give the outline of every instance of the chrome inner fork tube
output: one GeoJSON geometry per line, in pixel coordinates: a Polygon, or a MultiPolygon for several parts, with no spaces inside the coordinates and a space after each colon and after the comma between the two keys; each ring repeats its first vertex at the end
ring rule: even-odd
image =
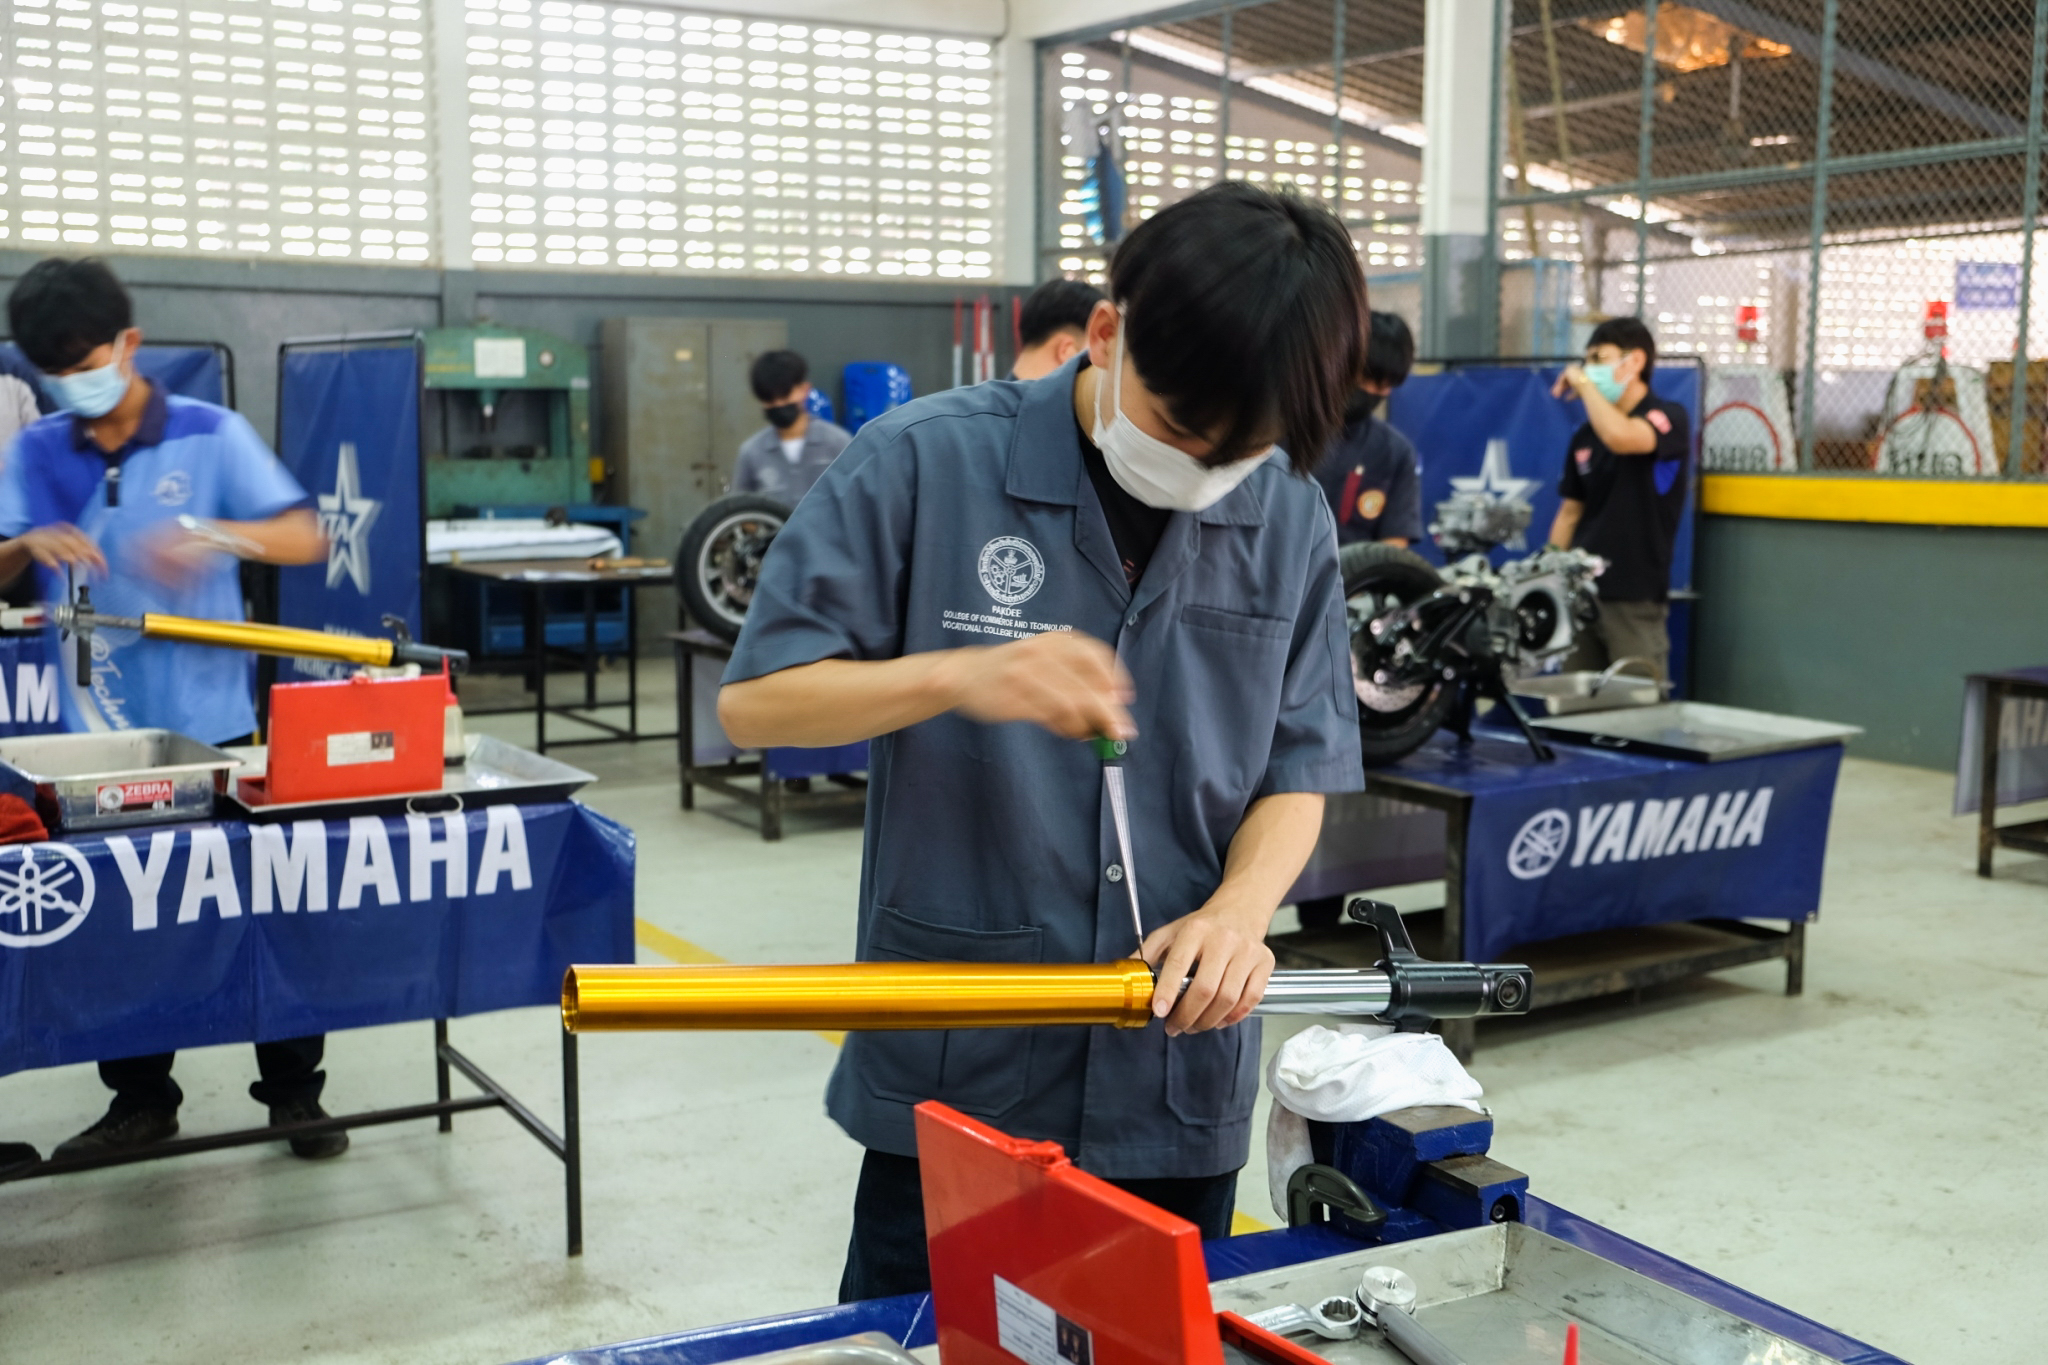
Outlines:
{"type": "Polygon", "coordinates": [[[1393,981],[1386,972],[1373,969],[1317,969],[1273,972],[1261,1001],[1252,1012],[1259,1015],[1316,1014],[1365,1017],[1382,1015],[1394,1002],[1393,981]]]}

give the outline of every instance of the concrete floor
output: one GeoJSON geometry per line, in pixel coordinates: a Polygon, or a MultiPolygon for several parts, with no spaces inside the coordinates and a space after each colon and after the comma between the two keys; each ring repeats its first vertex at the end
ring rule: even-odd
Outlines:
{"type": "MultiPolygon", "coordinates": [[[[1950,780],[1940,773],[1850,761],[1830,838],[1825,915],[1813,932],[1806,996],[1784,999],[1781,970],[1762,965],[1655,994],[1487,1028],[1475,1068],[1500,1121],[1495,1151],[1550,1199],[1913,1361],[2032,1362],[2048,1334],[2047,1262],[2032,1212],[2048,1200],[2048,1179],[2029,1157],[2047,1124],[2048,862],[2008,854],[1994,883],[1973,877],[1973,825],[1947,816],[1950,780]]],[[[823,1036],[800,1034],[590,1037],[582,1044],[588,1251],[578,1262],[562,1258],[560,1167],[502,1114],[362,1131],[345,1158],[318,1166],[255,1148],[0,1189],[0,1363],[304,1362],[477,1365],[829,1302],[836,1287],[858,1150],[821,1113],[821,1091],[836,1050],[823,1036]]],[[[705,952],[736,960],[836,960],[850,953],[860,834],[854,818],[793,819],[791,837],[772,847],[715,809],[679,812],[669,743],[563,751],[601,776],[587,801],[639,830],[642,960],[705,952]]],[[[329,1041],[329,1108],[379,1108],[431,1097],[430,1028],[424,1023],[338,1035],[329,1041]]],[[[552,1121],[559,1115],[557,1023],[548,1009],[457,1021],[457,1043],[552,1121]]],[[[50,1146],[97,1116],[105,1097],[89,1067],[0,1077],[0,1135],[50,1146]]],[[[194,1051],[179,1061],[187,1134],[256,1122],[247,1047],[194,1051]]],[[[1239,1192],[1243,1214],[1271,1223],[1257,1150],[1239,1192]]],[[[531,725],[496,718],[492,731],[520,741],[531,725]]],[[[657,685],[652,715],[671,714],[657,685]]]]}

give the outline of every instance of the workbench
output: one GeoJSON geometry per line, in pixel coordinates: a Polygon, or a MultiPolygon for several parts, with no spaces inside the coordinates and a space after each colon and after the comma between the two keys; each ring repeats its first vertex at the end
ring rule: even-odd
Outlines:
{"type": "Polygon", "coordinates": [[[867,741],[825,748],[770,747],[750,758],[735,750],[722,762],[705,763],[699,759],[696,662],[703,658],[722,667],[732,654],[733,643],[699,627],[668,633],[675,652],[680,803],[682,810],[694,809],[696,787],[703,787],[747,805],[758,813],[758,827],[763,841],[778,841],[784,833],[783,818],[788,811],[863,808],[866,794],[867,741]],[[822,778],[832,785],[815,791],[794,786],[799,779],[822,778]],[[754,777],[753,787],[734,779],[754,777]]]}
{"type": "MultiPolygon", "coordinates": [[[[1445,905],[1438,916],[1411,916],[1418,949],[1432,958],[1523,961],[1535,970],[1535,1008],[1627,991],[1758,961],[1784,960],[1788,995],[1802,990],[1807,922],[1817,915],[1828,820],[1842,748],[1839,743],[1706,764],[1557,743],[1554,762],[1540,762],[1522,740],[1482,726],[1470,747],[1445,732],[1395,764],[1367,771],[1367,793],[1443,812],[1445,905]],[[1693,820],[1691,848],[1683,845],[1687,819],[1693,820]]],[[[1281,967],[1371,966],[1380,951],[1375,937],[1350,925],[1273,936],[1269,941],[1281,967]]],[[[1462,1059],[1469,1060],[1475,1037],[1474,1020],[1443,1022],[1443,1035],[1462,1059]]]]}
{"type": "Polygon", "coordinates": [[[557,747],[671,738],[674,732],[642,733],[638,724],[637,589],[673,584],[673,570],[668,567],[591,567],[586,560],[511,560],[433,566],[435,570],[521,591],[524,595],[526,676],[534,705],[467,712],[474,715],[513,714],[531,710],[536,724],[534,749],[544,754],[550,749],[546,719],[552,714],[602,732],[598,735],[551,741],[557,747]],[[547,700],[547,667],[551,652],[545,632],[547,594],[563,590],[580,591],[584,628],[582,648],[576,657],[583,675],[582,704],[552,705],[547,700]],[[593,714],[603,704],[598,697],[597,593],[604,589],[617,589],[624,598],[628,723],[623,728],[593,714]]]}
{"type": "MultiPolygon", "coordinates": [[[[907,1350],[922,1350],[937,1344],[929,1293],[832,1306],[683,1331],[673,1334],[534,1358],[523,1365],[718,1365],[750,1356],[836,1340],[861,1332],[882,1332],[907,1350]]],[[[1532,1195],[1525,1202],[1522,1222],[1532,1228],[1775,1333],[1845,1365],[1906,1365],[1898,1358],[1532,1195]]],[[[1218,1285],[1244,1276],[1357,1252],[1367,1244],[1325,1226],[1306,1226],[1231,1237],[1203,1244],[1210,1279],[1218,1285]]]]}
{"type": "MultiPolygon", "coordinates": [[[[435,1100],[305,1123],[183,1138],[106,1156],[43,1162],[11,1177],[27,1179],[387,1123],[433,1118],[446,1133],[456,1113],[502,1108],[564,1164],[568,1254],[582,1249],[576,1037],[562,1033],[563,1124],[559,1134],[449,1042],[450,1019],[512,1007],[556,1004],[568,964],[634,961],[634,836],[629,830],[573,801],[493,805],[433,815],[301,817],[278,825],[225,820],[139,827],[0,847],[0,1073],[216,1045],[284,1039],[406,1021],[433,1021],[435,1100]],[[460,1072],[482,1093],[451,1095],[452,1072],[460,1072]]],[[[534,1026],[559,1030],[552,1013],[534,1026]]]]}
{"type": "MultiPolygon", "coordinates": [[[[1981,877],[1992,877],[1994,849],[2001,847],[2048,856],[2048,818],[2000,826],[1995,816],[1999,806],[2041,799],[2048,791],[2042,777],[2048,769],[2048,724],[2043,724],[2043,708],[2048,706],[2048,667],[1968,675],[1966,683],[1977,706],[1966,705],[1964,728],[1964,758],[1976,758],[1974,775],[1965,767],[1962,786],[1975,776],[1974,803],[1979,818],[1977,871],[1981,877]]],[[[1968,811],[1968,804],[1959,801],[1959,814],[1968,811]]]]}

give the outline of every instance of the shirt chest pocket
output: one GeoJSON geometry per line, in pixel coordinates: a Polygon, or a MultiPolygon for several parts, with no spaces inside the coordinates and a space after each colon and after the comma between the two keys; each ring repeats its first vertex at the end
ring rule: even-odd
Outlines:
{"type": "Polygon", "coordinates": [[[1189,717],[1190,733],[1203,737],[1211,778],[1228,773],[1237,784],[1254,789],[1263,775],[1277,721],[1294,623],[1288,619],[1189,603],[1181,607],[1168,687],[1176,694],[1170,703],[1189,717]]]}
{"type": "MultiPolygon", "coordinates": [[[[1032,1029],[959,1029],[874,1032],[862,1038],[862,1078],[877,1097],[911,1103],[936,1098],[971,1115],[996,1118],[1024,1098],[1029,1077],[1032,1029]]],[[[1042,931],[1034,926],[1002,931],[982,931],[932,923],[887,906],[876,906],[869,930],[866,961],[1037,963],[1043,958],[1042,931]]]]}

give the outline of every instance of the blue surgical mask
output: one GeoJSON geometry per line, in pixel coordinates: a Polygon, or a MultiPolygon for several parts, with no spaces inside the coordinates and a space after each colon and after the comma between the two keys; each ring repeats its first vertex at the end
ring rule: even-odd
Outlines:
{"type": "Polygon", "coordinates": [[[1597,391],[1611,403],[1619,403],[1625,392],[1626,385],[1616,377],[1614,365],[1610,362],[1584,365],[1584,373],[1597,391]]]}
{"type": "Polygon", "coordinates": [[[84,372],[66,375],[42,375],[42,381],[51,398],[61,409],[87,420],[100,418],[112,411],[126,394],[130,379],[121,370],[123,355],[117,342],[113,359],[106,365],[84,372]]]}

